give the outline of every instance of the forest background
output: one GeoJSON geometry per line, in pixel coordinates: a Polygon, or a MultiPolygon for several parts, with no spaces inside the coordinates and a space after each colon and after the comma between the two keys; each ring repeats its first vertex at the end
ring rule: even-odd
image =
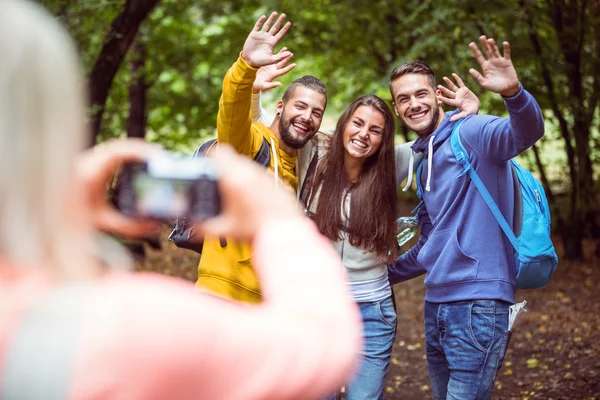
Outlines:
{"type": "MultiPolygon", "coordinates": [[[[391,102],[387,83],[393,67],[408,60],[421,59],[432,65],[440,77],[457,71],[482,100],[482,113],[505,114],[505,108],[499,96],[483,92],[467,72],[476,63],[466,45],[483,34],[511,42],[513,59],[523,85],[536,97],[546,116],[547,132],[543,140],[520,158],[543,182],[553,211],[554,227],[565,247],[565,257],[580,260],[583,256],[583,238],[600,238],[600,223],[596,210],[599,150],[600,42],[600,0],[535,0],[487,1],[453,0],[441,2],[429,0],[344,0],[228,0],[215,2],[207,0],[43,0],[44,4],[66,25],[78,44],[89,79],[91,133],[90,144],[117,136],[144,137],[174,150],[191,151],[204,140],[215,135],[216,117],[223,75],[236,58],[248,33],[257,17],[273,10],[287,13],[293,25],[282,44],[295,53],[296,69],[283,79],[284,86],[296,77],[313,73],[327,84],[331,99],[325,124],[331,127],[343,108],[361,94],[374,93],[391,102]]],[[[407,141],[416,138],[399,126],[398,141],[407,141]]],[[[282,90],[275,90],[266,99],[279,99],[282,90]]]]}

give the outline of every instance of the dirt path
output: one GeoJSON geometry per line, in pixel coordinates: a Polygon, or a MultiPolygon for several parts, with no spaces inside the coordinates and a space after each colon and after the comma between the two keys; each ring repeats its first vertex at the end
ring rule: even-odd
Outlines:
{"type": "MultiPolygon", "coordinates": [[[[519,291],[517,295],[518,301],[527,299],[529,312],[520,315],[514,330],[504,364],[499,374],[493,395],[494,399],[557,399],[571,400],[600,399],[600,303],[598,297],[600,286],[600,263],[589,256],[589,262],[583,263],[562,262],[551,283],[543,289],[528,291],[519,291]]],[[[398,333],[393,352],[392,363],[388,374],[386,399],[402,400],[432,398],[429,383],[424,351],[423,312],[422,300],[424,295],[422,278],[394,286],[398,310],[398,333]]]]}
{"type": "MultiPolygon", "coordinates": [[[[527,299],[529,312],[522,315],[516,325],[505,361],[497,380],[493,398],[504,400],[513,399],[600,400],[600,304],[598,297],[600,286],[600,262],[592,257],[592,246],[590,242],[587,263],[572,263],[561,261],[556,275],[547,287],[539,290],[517,292],[518,301],[527,299]]],[[[424,288],[421,278],[394,286],[398,311],[398,331],[388,378],[385,399],[394,400],[431,399],[431,395],[423,346],[423,306],[424,288]]],[[[163,250],[159,251],[148,249],[146,260],[139,265],[139,269],[150,270],[191,280],[195,280],[197,257],[191,252],[178,249],[166,241],[166,235],[162,238],[163,250]]]]}

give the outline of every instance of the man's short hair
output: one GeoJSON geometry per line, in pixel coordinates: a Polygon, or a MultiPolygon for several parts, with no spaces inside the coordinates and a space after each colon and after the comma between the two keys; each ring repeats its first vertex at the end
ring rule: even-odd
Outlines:
{"type": "Polygon", "coordinates": [[[282,100],[285,103],[293,96],[295,88],[299,86],[303,86],[324,95],[327,104],[327,91],[325,86],[322,81],[315,77],[310,75],[306,75],[292,82],[287,88],[283,95],[282,100]]]}
{"type": "Polygon", "coordinates": [[[394,69],[390,76],[389,84],[390,92],[393,99],[394,95],[392,88],[392,84],[395,80],[404,75],[411,74],[420,74],[425,75],[429,78],[429,82],[431,86],[435,92],[436,86],[436,82],[435,73],[433,69],[426,63],[422,61],[412,61],[407,63],[402,64],[394,69]]]}

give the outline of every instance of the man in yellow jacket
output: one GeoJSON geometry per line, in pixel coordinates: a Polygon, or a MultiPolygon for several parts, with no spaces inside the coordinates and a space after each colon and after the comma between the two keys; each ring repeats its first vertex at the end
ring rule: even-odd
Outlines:
{"type": "MultiPolygon", "coordinates": [[[[275,185],[282,183],[297,191],[296,161],[297,151],[310,141],[319,129],[327,102],[326,88],[320,80],[311,76],[305,76],[291,83],[276,107],[276,118],[269,128],[260,122],[252,122],[251,109],[252,90],[257,71],[261,67],[277,63],[293,55],[284,48],[275,55],[274,48],[290,27],[290,21],[282,27],[286,14],[279,15],[275,12],[268,17],[259,18],[247,39],[239,58],[228,71],[224,79],[217,122],[218,142],[230,144],[240,153],[253,159],[266,141],[271,151],[269,170],[273,173],[275,185]]],[[[260,284],[252,265],[253,252],[249,243],[235,241],[229,238],[206,237],[198,270],[197,287],[234,300],[258,303],[261,299],[260,284]]]]}

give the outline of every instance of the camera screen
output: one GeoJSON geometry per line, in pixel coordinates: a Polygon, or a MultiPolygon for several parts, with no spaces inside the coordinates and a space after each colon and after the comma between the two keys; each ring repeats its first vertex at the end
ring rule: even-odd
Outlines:
{"type": "Polygon", "coordinates": [[[207,159],[173,159],[156,157],[147,162],[126,163],[117,182],[117,205],[120,210],[127,215],[145,218],[157,218],[163,220],[169,220],[181,217],[191,217],[198,221],[213,217],[219,214],[221,210],[221,204],[216,173],[207,159]]]}
{"type": "Polygon", "coordinates": [[[133,189],[135,196],[136,209],[139,214],[143,215],[161,217],[175,217],[187,214],[191,206],[191,201],[192,181],[184,180],[151,177],[144,171],[139,171],[134,175],[133,184],[133,189]]]}

